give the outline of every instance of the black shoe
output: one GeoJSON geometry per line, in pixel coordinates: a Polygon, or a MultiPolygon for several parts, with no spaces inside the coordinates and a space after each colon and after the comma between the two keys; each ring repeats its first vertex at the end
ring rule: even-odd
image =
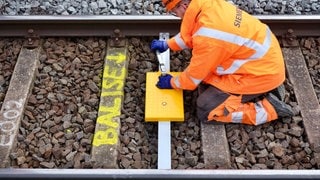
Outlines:
{"type": "Polygon", "coordinates": [[[277,97],[282,101],[284,101],[285,97],[285,92],[286,92],[284,84],[281,84],[280,86],[271,91],[271,93],[277,97]]]}
{"type": "Polygon", "coordinates": [[[280,117],[289,117],[294,115],[292,108],[287,104],[285,104],[285,102],[279,100],[279,98],[277,98],[274,94],[270,93],[268,93],[266,97],[268,101],[269,101],[276,111],[278,116],[278,117],[282,118],[280,117]]]}

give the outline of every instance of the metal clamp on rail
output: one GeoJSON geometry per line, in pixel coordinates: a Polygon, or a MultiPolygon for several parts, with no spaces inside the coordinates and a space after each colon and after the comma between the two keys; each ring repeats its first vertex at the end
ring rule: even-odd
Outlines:
{"type": "Polygon", "coordinates": [[[297,37],[294,33],[293,29],[288,29],[288,30],[282,37],[282,41],[283,47],[298,47],[299,45],[299,41],[298,43],[297,37]]]}
{"type": "Polygon", "coordinates": [[[28,33],[26,37],[25,35],[26,40],[23,45],[23,47],[30,49],[31,49],[35,48],[39,46],[40,37],[36,34],[35,34],[33,29],[28,29],[28,33]]]}
{"type": "Polygon", "coordinates": [[[125,37],[121,32],[119,29],[115,29],[114,32],[113,36],[112,34],[111,36],[111,40],[109,42],[110,47],[124,47],[126,43],[125,42],[125,37]]]}

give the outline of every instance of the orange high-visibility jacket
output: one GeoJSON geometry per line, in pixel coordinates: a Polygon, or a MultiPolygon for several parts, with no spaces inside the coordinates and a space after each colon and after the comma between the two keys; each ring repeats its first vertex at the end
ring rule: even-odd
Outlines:
{"type": "Polygon", "coordinates": [[[285,81],[285,68],[282,53],[278,41],[267,25],[263,23],[255,17],[238,8],[225,0],[192,0],[189,5],[182,20],[181,25],[180,33],[168,40],[168,46],[173,50],[192,49],[192,57],[189,65],[179,76],[172,78],[171,85],[175,88],[191,90],[195,89],[201,81],[212,85],[224,91],[237,94],[255,94],[269,91],[277,87],[285,81]]]}

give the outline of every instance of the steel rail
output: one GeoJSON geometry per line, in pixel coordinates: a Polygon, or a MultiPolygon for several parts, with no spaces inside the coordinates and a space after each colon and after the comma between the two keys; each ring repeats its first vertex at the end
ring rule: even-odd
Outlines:
{"type": "Polygon", "coordinates": [[[292,180],[297,179],[320,179],[320,170],[221,170],[175,170],[136,169],[0,169],[0,179],[29,179],[42,178],[40,179],[48,178],[51,180],[65,179],[72,180],[85,179],[90,180],[105,179],[103,180],[112,179],[121,179],[140,180],[144,179],[161,180],[165,179],[168,180],[178,180],[197,179],[201,180],[206,179],[232,180],[241,179],[266,179],[279,180],[288,179],[292,180]]]}
{"type": "MultiPolygon", "coordinates": [[[[181,19],[170,15],[147,15],[125,16],[54,16],[40,15],[38,16],[0,16],[0,37],[21,36],[23,37],[28,35],[29,30],[32,29],[35,34],[39,36],[109,36],[113,35],[115,30],[119,29],[124,36],[158,36],[159,32],[168,32],[172,35],[178,33],[181,19]]],[[[277,36],[280,36],[286,33],[291,28],[296,36],[320,36],[320,15],[259,15],[255,17],[268,25],[277,36]]]]}

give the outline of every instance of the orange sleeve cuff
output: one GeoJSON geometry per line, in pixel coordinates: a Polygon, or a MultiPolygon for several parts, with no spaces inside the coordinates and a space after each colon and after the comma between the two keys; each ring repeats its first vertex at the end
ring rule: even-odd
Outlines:
{"type": "Polygon", "coordinates": [[[168,46],[171,50],[176,51],[182,50],[178,45],[175,40],[176,39],[172,38],[167,41],[168,46]]]}
{"type": "Polygon", "coordinates": [[[172,77],[170,81],[170,83],[173,89],[180,89],[175,85],[174,80],[174,79],[177,77],[172,77]]]}

